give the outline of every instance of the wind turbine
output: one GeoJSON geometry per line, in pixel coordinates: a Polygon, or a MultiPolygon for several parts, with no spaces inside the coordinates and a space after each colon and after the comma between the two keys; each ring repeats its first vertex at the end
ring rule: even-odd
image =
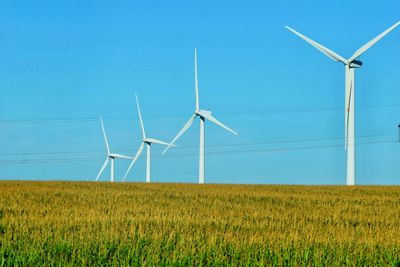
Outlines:
{"type": "Polygon", "coordinates": [[[106,134],[104,127],[103,121],[101,117],[100,116],[100,120],[103,134],[105,143],[106,144],[107,154],[106,159],[96,178],[96,180],[97,182],[99,178],[107,166],[110,161],[111,163],[111,182],[114,182],[115,178],[114,169],[115,166],[114,161],[116,158],[127,159],[132,159],[132,157],[127,156],[110,152],[110,149],[106,134]]]}
{"type": "Polygon", "coordinates": [[[193,115],[189,119],[183,127],[176,136],[162,153],[163,154],[177,141],[180,136],[190,128],[197,116],[200,120],[200,131],[199,154],[199,184],[204,184],[205,178],[205,121],[207,120],[215,124],[236,135],[239,134],[233,130],[220,122],[216,118],[212,116],[212,112],[207,110],[200,109],[199,98],[198,82],[197,63],[197,51],[195,48],[194,52],[195,84],[195,110],[193,115]]]}
{"type": "Polygon", "coordinates": [[[151,178],[151,145],[154,144],[158,144],[167,146],[171,144],[161,141],[157,139],[151,138],[146,137],[146,135],[143,121],[141,113],[137,94],[136,97],[136,102],[139,116],[142,133],[142,143],[139,148],[130,165],[129,166],[123,179],[124,182],[128,174],[138,158],[141,154],[146,144],[147,154],[146,175],[146,182],[149,183],[151,178]]]}
{"type": "Polygon", "coordinates": [[[354,114],[355,84],[354,80],[355,72],[355,68],[362,68],[362,62],[358,58],[371,47],[385,36],[399,25],[400,21],[399,21],[367,43],[357,50],[350,58],[346,59],[333,51],[314,41],[293,29],[287,26],[285,26],[288,30],[295,34],[313,46],[321,52],[333,60],[344,64],[345,70],[345,149],[347,152],[347,164],[346,185],[355,185],[355,121],[354,114]]]}

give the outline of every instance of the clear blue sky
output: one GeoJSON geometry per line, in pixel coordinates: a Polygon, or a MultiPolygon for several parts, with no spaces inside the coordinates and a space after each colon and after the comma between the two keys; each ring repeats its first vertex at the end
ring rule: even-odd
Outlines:
{"type": "MultiPolygon", "coordinates": [[[[193,49],[198,48],[200,96],[202,108],[211,109],[216,117],[240,133],[239,138],[211,124],[206,124],[206,182],[227,183],[345,184],[344,119],[344,73],[342,65],[331,60],[285,29],[283,25],[289,25],[347,58],[355,50],[400,19],[400,4],[398,0],[378,1],[327,1],[163,1],[1,1],[0,6],[0,179],[32,179],[93,180],[106,156],[98,118],[103,115],[111,147],[114,152],[134,154],[140,144],[140,131],[134,101],[134,92],[138,93],[148,136],[170,141],[194,110],[193,49]]],[[[400,184],[400,146],[397,126],[400,120],[400,32],[398,28],[363,55],[364,67],[356,71],[356,133],[358,137],[357,156],[357,184],[400,184]]],[[[153,180],[159,182],[197,182],[198,122],[192,128],[178,142],[179,147],[170,150],[165,157],[160,157],[161,147],[153,147],[153,180]]],[[[128,181],[144,181],[145,157],[141,157],[131,174],[128,181]]],[[[116,161],[116,178],[122,178],[129,162],[116,161]]],[[[108,170],[101,179],[109,180],[108,170]]]]}

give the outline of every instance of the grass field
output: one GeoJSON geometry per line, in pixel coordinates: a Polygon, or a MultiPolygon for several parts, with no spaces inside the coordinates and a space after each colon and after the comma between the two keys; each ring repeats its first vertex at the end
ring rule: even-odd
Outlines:
{"type": "Polygon", "coordinates": [[[33,266],[42,265],[268,265],[387,265],[398,266],[400,262],[400,187],[279,186],[229,185],[152,184],[53,182],[11,182],[0,182],[0,266],[19,265],[33,266]]]}

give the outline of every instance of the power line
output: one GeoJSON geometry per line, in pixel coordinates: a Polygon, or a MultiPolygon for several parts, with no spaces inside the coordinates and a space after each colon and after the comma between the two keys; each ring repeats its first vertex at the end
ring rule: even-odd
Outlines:
{"type": "MultiPolygon", "coordinates": [[[[264,116],[272,114],[287,113],[319,112],[340,111],[345,109],[342,107],[325,107],[313,108],[294,108],[280,109],[258,110],[251,110],[235,112],[224,112],[218,113],[218,117],[229,117],[254,116],[264,116]]],[[[28,123],[32,124],[41,123],[69,123],[92,122],[98,122],[99,118],[97,117],[72,117],[70,118],[42,118],[20,119],[1,119],[0,123],[7,123],[24,124],[28,123]]],[[[178,117],[183,117],[188,114],[174,113],[168,114],[153,114],[145,117],[150,120],[154,119],[162,119],[178,117]]],[[[400,104],[383,104],[381,105],[360,106],[359,109],[372,109],[392,107],[400,107],[400,104]]],[[[116,116],[104,117],[104,119],[111,120],[130,120],[137,119],[137,116],[125,115],[116,116]]]]}
{"type": "MultiPolygon", "coordinates": [[[[241,150],[221,151],[208,152],[207,155],[213,156],[218,155],[227,155],[250,154],[259,153],[282,152],[286,152],[306,150],[320,149],[325,148],[334,148],[343,147],[343,144],[332,144],[330,145],[322,145],[306,146],[287,148],[272,148],[250,149],[241,150]]],[[[88,157],[84,158],[66,158],[44,159],[22,159],[0,160],[0,165],[23,164],[38,164],[61,163],[84,162],[91,161],[98,161],[102,159],[101,157],[91,158],[93,157],[88,157]]],[[[164,156],[158,155],[157,154],[153,157],[158,158],[164,157],[169,158],[175,158],[192,157],[197,156],[197,153],[186,153],[184,154],[173,154],[175,155],[168,154],[164,156]]],[[[374,144],[393,143],[397,143],[397,141],[391,140],[383,140],[379,141],[373,141],[357,143],[357,145],[369,145],[374,144]]]]}
{"type": "MultiPolygon", "coordinates": [[[[247,146],[255,146],[281,144],[288,144],[299,143],[312,142],[333,141],[344,140],[344,137],[328,137],[326,138],[318,138],[310,139],[312,138],[304,139],[297,139],[282,141],[283,140],[271,141],[259,142],[247,143],[225,144],[207,145],[207,149],[218,148],[242,147],[247,146]]],[[[12,153],[1,153],[0,157],[21,156],[39,156],[48,155],[83,154],[100,153],[104,153],[104,150],[89,150],[85,151],[81,151],[47,152],[34,152],[12,153]]],[[[363,138],[384,137],[395,136],[392,134],[373,134],[369,135],[361,135],[355,137],[357,138],[363,138]]],[[[134,151],[137,149],[136,147],[132,149],[125,148],[115,149],[117,151],[123,151],[125,152],[134,151]]],[[[190,146],[178,146],[179,149],[191,149],[199,147],[192,145],[190,146]]],[[[155,147],[154,150],[159,151],[163,150],[163,148],[155,147]]]]}

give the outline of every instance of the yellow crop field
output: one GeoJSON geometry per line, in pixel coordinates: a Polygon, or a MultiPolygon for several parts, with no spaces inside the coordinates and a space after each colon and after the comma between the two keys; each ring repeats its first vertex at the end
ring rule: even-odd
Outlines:
{"type": "Polygon", "coordinates": [[[241,185],[146,184],[122,183],[60,182],[30,182],[2,181],[0,185],[0,266],[21,265],[29,266],[46,265],[119,265],[288,265],[387,265],[398,266],[400,262],[400,187],[369,187],[241,185]]]}

